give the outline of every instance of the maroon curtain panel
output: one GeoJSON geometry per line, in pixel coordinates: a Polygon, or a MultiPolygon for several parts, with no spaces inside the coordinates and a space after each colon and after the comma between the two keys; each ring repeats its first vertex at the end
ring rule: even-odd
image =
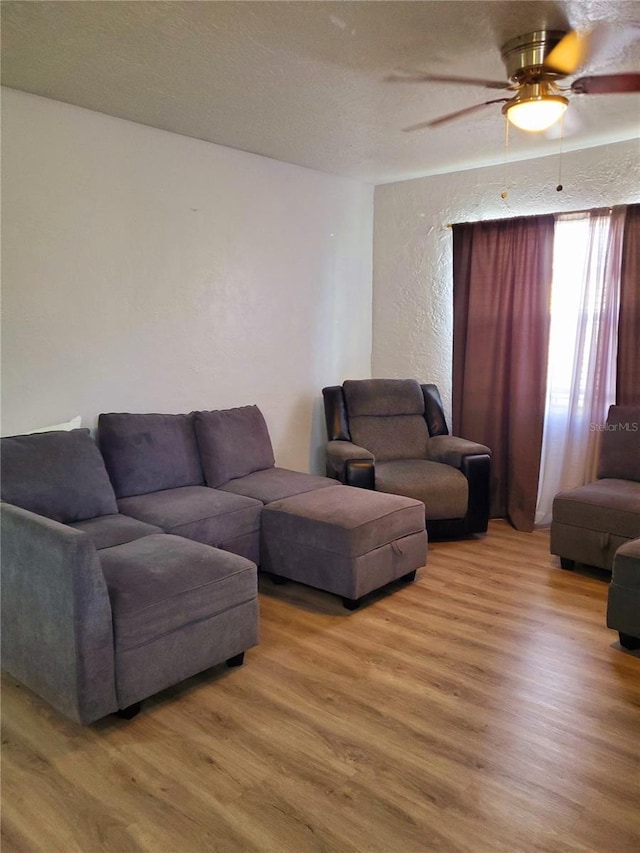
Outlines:
{"type": "Polygon", "coordinates": [[[616,387],[616,402],[620,405],[640,405],[640,204],[627,206],[624,230],[622,254],[620,291],[620,305],[618,329],[618,345],[616,387]]]}
{"type": "Polygon", "coordinates": [[[453,364],[453,433],[489,446],[492,450],[492,517],[507,517],[518,530],[532,531],[534,523],[544,416],[553,254],[554,216],[544,216],[453,225],[453,293],[454,315],[453,364]]]}

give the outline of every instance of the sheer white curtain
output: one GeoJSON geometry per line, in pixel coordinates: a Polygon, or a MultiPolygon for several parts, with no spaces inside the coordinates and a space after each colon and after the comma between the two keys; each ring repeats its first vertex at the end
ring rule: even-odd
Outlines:
{"type": "Polygon", "coordinates": [[[550,336],[546,404],[535,525],[543,526],[551,523],[552,502],[556,492],[580,485],[595,478],[600,434],[597,427],[605,422],[608,406],[615,402],[615,381],[622,244],[626,207],[558,216],[555,224],[550,336]]]}

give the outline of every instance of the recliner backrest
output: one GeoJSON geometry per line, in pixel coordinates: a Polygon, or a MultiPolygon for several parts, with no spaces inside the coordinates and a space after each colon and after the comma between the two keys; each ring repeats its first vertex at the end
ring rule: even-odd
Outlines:
{"type": "Polygon", "coordinates": [[[349,426],[352,442],[372,452],[378,461],[425,458],[427,454],[429,436],[424,416],[425,408],[422,388],[416,380],[382,379],[365,380],[346,380],[343,384],[344,396],[349,419],[349,426]]]}
{"type": "Polygon", "coordinates": [[[603,432],[599,460],[598,479],[608,478],[640,481],[640,406],[620,406],[612,405],[609,410],[606,424],[603,432]]]}

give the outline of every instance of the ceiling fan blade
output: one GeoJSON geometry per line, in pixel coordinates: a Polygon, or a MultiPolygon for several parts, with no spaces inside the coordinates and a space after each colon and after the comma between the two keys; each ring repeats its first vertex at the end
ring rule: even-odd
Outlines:
{"type": "Polygon", "coordinates": [[[640,24],[630,24],[620,27],[606,21],[600,21],[587,29],[579,31],[569,31],[550,52],[544,60],[544,68],[567,76],[575,73],[587,64],[604,59],[608,56],[618,53],[638,39],[640,32],[640,24]]]}
{"type": "Polygon", "coordinates": [[[385,78],[387,82],[420,82],[453,83],[482,86],[483,87],[504,90],[510,87],[509,82],[488,80],[479,78],[473,78],[443,75],[438,75],[421,72],[409,72],[409,71],[390,75],[385,78]]]}
{"type": "Polygon", "coordinates": [[[544,59],[544,68],[565,75],[572,74],[585,64],[591,52],[592,30],[579,32],[575,31],[568,32],[544,59]]]}
{"type": "Polygon", "coordinates": [[[578,94],[604,94],[640,92],[640,73],[623,73],[610,75],[590,76],[583,77],[574,81],[571,86],[571,92],[578,94]]]}
{"type": "Polygon", "coordinates": [[[491,100],[465,108],[461,110],[442,116],[433,120],[422,122],[402,129],[405,132],[410,132],[421,129],[435,127],[465,115],[467,115],[483,108],[488,105],[496,103],[503,103],[512,100],[509,98],[500,98],[491,100]]]}

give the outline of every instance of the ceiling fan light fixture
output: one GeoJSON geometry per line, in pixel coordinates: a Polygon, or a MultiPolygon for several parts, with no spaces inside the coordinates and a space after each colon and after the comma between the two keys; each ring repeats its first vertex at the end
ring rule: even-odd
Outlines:
{"type": "Polygon", "coordinates": [[[547,129],[557,122],[563,115],[568,105],[568,99],[557,93],[552,89],[551,84],[542,82],[525,84],[517,95],[503,106],[502,110],[512,124],[523,130],[531,132],[539,132],[547,129]]]}

